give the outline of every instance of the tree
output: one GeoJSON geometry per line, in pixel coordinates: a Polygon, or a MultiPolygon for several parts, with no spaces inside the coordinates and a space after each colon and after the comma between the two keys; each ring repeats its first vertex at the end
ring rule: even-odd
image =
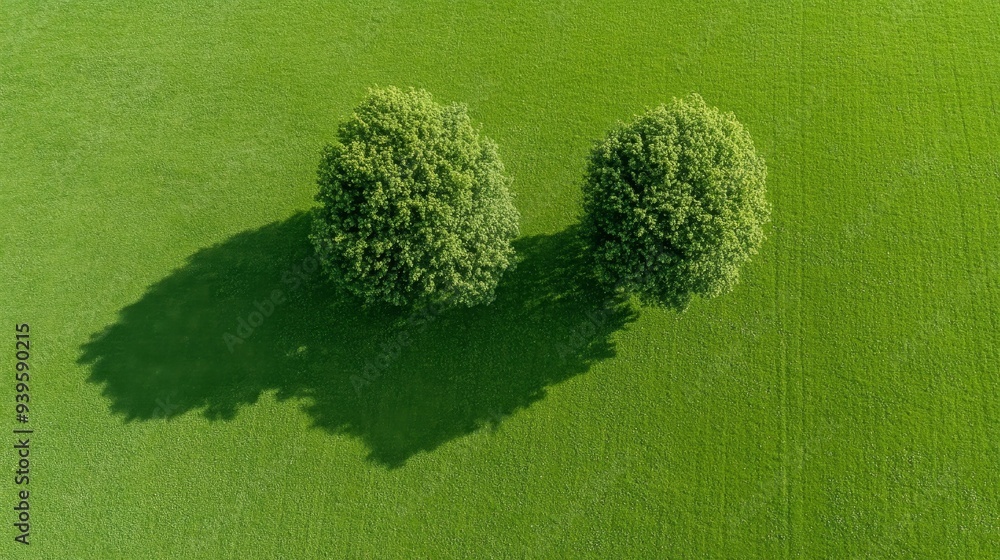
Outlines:
{"type": "Polygon", "coordinates": [[[325,271],[336,282],[368,303],[382,302],[398,306],[442,304],[470,306],[491,301],[502,274],[513,265],[514,252],[510,243],[518,234],[518,215],[508,189],[511,179],[506,175],[495,144],[474,129],[463,104],[441,106],[424,90],[389,89],[373,89],[338,130],[338,142],[325,146],[318,172],[318,192],[311,237],[325,271]]]}
{"type": "Polygon", "coordinates": [[[694,94],[650,110],[629,123],[619,123],[591,152],[584,188],[584,228],[595,263],[596,276],[606,285],[638,295],[643,301],[684,310],[694,294],[712,298],[729,291],[738,282],[740,266],[754,255],[765,238],[763,227],[769,220],[770,209],[765,197],[766,166],[763,158],[756,154],[751,137],[733,115],[708,106],[699,95],[694,94]]]}

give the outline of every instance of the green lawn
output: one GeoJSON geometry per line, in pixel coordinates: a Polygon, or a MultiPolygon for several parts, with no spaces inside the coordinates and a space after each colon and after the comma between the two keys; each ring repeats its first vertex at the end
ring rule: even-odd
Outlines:
{"type": "MultiPolygon", "coordinates": [[[[14,451],[0,454],[9,475],[0,486],[0,557],[60,559],[161,558],[947,558],[1000,556],[1000,112],[1000,6],[987,0],[774,2],[572,1],[272,2],[2,2],[0,6],[0,322],[10,342],[2,363],[12,373],[14,323],[31,324],[32,523],[30,548],[14,544],[14,451]],[[460,101],[502,149],[522,215],[521,266],[504,280],[494,306],[429,316],[418,328],[402,314],[360,309],[301,268],[310,251],[305,235],[320,148],[372,84],[425,87],[441,102],[460,101]],[[573,236],[587,149],[614,121],[693,90],[742,119],[768,162],[773,219],[767,242],[731,295],[696,303],[684,314],[649,308],[607,308],[573,272],[582,265],[573,236]],[[277,288],[288,297],[230,353],[222,338],[277,288]],[[356,390],[351,380],[372,360],[381,363],[377,380],[356,390]]],[[[13,372],[0,389],[0,427],[15,428],[13,372]]]]}

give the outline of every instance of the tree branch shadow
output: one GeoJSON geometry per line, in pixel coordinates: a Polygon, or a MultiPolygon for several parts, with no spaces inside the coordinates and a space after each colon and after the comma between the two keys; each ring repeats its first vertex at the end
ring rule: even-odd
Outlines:
{"type": "Polygon", "coordinates": [[[329,285],[317,270],[307,236],[310,215],[303,213],[242,234],[193,254],[185,265],[149,288],[140,300],[121,310],[119,319],[82,346],[79,363],[91,366],[89,381],[101,385],[113,412],[128,421],[162,421],[196,410],[211,420],[226,421],[271,390],[279,400],[297,399],[319,429],[359,438],[370,448],[369,460],[390,468],[402,466],[409,457],[497,423],[546,396],[547,388],[587,371],[594,363],[615,355],[610,336],[636,317],[629,303],[603,293],[589,276],[578,229],[520,239],[515,244],[522,261],[506,275],[492,305],[464,310],[366,308],[329,285]]]}

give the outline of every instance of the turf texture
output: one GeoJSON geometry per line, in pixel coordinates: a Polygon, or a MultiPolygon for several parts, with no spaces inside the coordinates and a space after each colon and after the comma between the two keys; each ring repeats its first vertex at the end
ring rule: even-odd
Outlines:
{"type": "Polygon", "coordinates": [[[9,330],[0,423],[13,430],[14,323],[29,322],[32,334],[32,545],[14,544],[14,450],[0,455],[10,475],[0,488],[1,557],[28,558],[932,558],[1000,556],[1000,280],[1000,123],[1000,7],[984,0],[771,2],[578,1],[268,2],[18,2],[0,1],[0,325],[9,330]],[[522,215],[521,266],[506,278],[493,307],[419,316],[356,308],[308,271],[307,223],[320,147],[372,84],[425,87],[441,102],[461,101],[502,151],[522,215]],[[768,163],[773,219],[766,244],[731,295],[696,303],[685,313],[605,304],[573,272],[584,265],[573,238],[588,147],[617,120],[692,91],[742,119],[768,163]],[[256,311],[256,303],[272,312],[230,351],[223,339],[256,311]],[[372,382],[351,381],[368,367],[372,382]]]}

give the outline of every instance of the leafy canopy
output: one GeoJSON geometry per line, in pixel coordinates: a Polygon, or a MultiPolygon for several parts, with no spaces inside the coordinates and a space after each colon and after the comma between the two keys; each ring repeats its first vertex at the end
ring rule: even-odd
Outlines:
{"type": "Polygon", "coordinates": [[[606,284],[637,295],[644,301],[680,309],[687,308],[693,295],[712,297],[728,292],[738,281],[740,266],[754,255],[764,240],[763,226],[769,221],[770,209],[765,197],[766,165],[756,153],[750,136],[733,115],[708,106],[697,93],[649,110],[628,124],[621,123],[592,149],[584,187],[584,224],[595,260],[596,274],[606,284]]]}
{"type": "Polygon", "coordinates": [[[311,239],[330,278],[367,302],[406,305],[445,303],[470,306],[491,301],[502,274],[514,263],[511,242],[518,234],[518,215],[508,190],[511,179],[506,175],[495,144],[474,129],[464,104],[440,105],[424,90],[388,88],[370,90],[366,98],[339,127],[338,142],[324,148],[318,172],[318,192],[311,239]]]}

